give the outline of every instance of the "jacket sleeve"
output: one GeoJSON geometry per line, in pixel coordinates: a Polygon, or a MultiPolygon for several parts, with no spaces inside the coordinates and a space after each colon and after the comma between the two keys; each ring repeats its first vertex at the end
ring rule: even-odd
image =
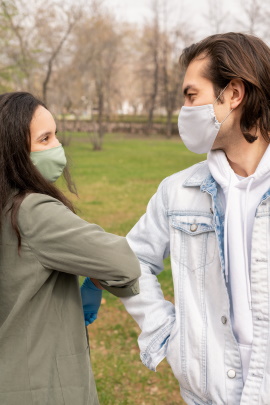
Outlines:
{"type": "Polygon", "coordinates": [[[156,276],[163,270],[163,260],[170,254],[169,230],[166,207],[166,197],[164,189],[164,183],[162,183],[157,192],[149,202],[146,213],[133,228],[127,236],[128,242],[140,261],[142,275],[139,280],[140,286],[140,294],[135,297],[121,299],[127,310],[139,325],[141,332],[138,341],[141,352],[141,360],[148,368],[155,371],[158,364],[166,355],[166,351],[170,333],[175,321],[175,309],[173,304],[165,300],[160,285],[156,276]]]}
{"type": "Polygon", "coordinates": [[[129,246],[126,238],[107,233],[97,225],[88,223],[73,213],[59,201],[47,195],[33,193],[27,196],[22,203],[18,215],[18,223],[23,243],[28,245],[40,263],[47,269],[95,278],[100,281],[101,285],[114,295],[123,297],[138,294],[139,289],[137,280],[140,274],[139,262],[129,246]]]}

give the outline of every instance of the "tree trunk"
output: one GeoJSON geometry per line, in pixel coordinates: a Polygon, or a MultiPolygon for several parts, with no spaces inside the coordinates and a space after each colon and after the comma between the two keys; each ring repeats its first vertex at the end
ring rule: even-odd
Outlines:
{"type": "Polygon", "coordinates": [[[103,90],[102,86],[97,86],[98,100],[98,116],[97,123],[94,123],[94,133],[90,135],[90,139],[93,146],[93,150],[96,151],[101,151],[102,149],[103,140],[105,132],[104,117],[104,103],[103,90]]]}
{"type": "Polygon", "coordinates": [[[168,110],[167,113],[166,131],[166,136],[167,138],[171,138],[172,134],[172,110],[168,110]]]}

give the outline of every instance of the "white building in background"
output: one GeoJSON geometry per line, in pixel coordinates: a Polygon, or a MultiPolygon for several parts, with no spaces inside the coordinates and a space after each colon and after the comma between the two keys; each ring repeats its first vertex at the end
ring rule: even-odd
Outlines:
{"type": "Polygon", "coordinates": [[[117,114],[122,115],[126,115],[131,114],[131,115],[135,114],[138,115],[142,114],[143,110],[143,104],[140,102],[137,103],[136,108],[135,107],[134,105],[130,104],[131,103],[127,100],[124,100],[121,105],[121,109],[120,107],[117,111],[117,114]],[[136,111],[134,110],[136,109],[136,111]]]}

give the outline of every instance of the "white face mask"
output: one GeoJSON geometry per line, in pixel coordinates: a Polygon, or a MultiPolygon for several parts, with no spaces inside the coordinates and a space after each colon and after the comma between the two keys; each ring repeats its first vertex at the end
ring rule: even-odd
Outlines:
{"type": "MultiPolygon", "coordinates": [[[[233,110],[232,109],[220,124],[215,115],[213,104],[208,104],[206,105],[187,107],[183,106],[180,111],[178,121],[178,126],[180,137],[187,148],[191,151],[199,154],[204,153],[208,153],[211,149],[222,124],[233,110]]],[[[220,96],[225,90],[227,85],[222,91],[214,103],[215,104],[220,96]]]]}

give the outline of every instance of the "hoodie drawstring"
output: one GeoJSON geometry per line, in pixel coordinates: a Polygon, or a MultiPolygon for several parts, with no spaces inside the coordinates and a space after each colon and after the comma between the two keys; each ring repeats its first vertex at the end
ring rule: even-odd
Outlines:
{"type": "Polygon", "coordinates": [[[254,177],[251,177],[246,189],[245,198],[245,203],[244,224],[244,250],[245,270],[246,286],[247,292],[247,296],[250,310],[252,310],[251,285],[250,285],[249,264],[248,256],[247,241],[247,228],[248,208],[248,202],[249,192],[252,184],[254,180],[254,177]]]}
{"type": "Polygon", "coordinates": [[[229,263],[228,254],[228,217],[230,201],[232,180],[232,173],[230,172],[229,182],[227,200],[225,213],[224,226],[224,252],[225,272],[225,279],[227,284],[228,282],[228,272],[229,274],[228,266],[229,268],[228,261],[229,263]]]}
{"type": "MultiPolygon", "coordinates": [[[[248,253],[247,242],[247,229],[248,207],[248,198],[250,189],[252,184],[254,180],[254,177],[251,177],[246,189],[245,198],[244,226],[243,232],[244,234],[244,266],[247,294],[248,301],[250,310],[252,310],[251,288],[250,284],[249,267],[248,253]]],[[[232,179],[232,174],[230,171],[227,199],[225,214],[224,225],[224,251],[225,273],[225,277],[226,283],[228,283],[229,275],[229,268],[228,245],[228,217],[230,206],[231,201],[232,179]]]]}

